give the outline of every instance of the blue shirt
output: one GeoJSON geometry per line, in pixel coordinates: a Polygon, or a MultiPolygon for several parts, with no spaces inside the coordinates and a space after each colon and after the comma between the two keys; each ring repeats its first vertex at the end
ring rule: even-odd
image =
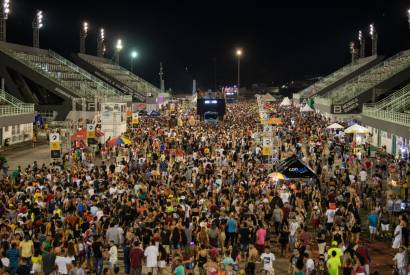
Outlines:
{"type": "Polygon", "coordinates": [[[368,214],[368,216],[369,226],[376,227],[377,227],[378,221],[378,215],[375,213],[370,213],[372,214],[368,214]]]}
{"type": "Polygon", "coordinates": [[[237,224],[235,219],[231,218],[227,221],[227,232],[231,233],[235,233],[237,229],[237,224]]]}
{"type": "Polygon", "coordinates": [[[6,252],[6,257],[9,259],[10,263],[10,267],[18,267],[19,257],[19,251],[17,249],[11,248],[6,252]]]}

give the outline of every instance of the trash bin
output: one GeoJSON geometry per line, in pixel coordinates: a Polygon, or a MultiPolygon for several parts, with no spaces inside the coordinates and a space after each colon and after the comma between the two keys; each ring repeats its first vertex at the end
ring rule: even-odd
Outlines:
{"type": "Polygon", "coordinates": [[[4,142],[4,146],[9,146],[10,144],[10,138],[6,138],[4,142]]]}

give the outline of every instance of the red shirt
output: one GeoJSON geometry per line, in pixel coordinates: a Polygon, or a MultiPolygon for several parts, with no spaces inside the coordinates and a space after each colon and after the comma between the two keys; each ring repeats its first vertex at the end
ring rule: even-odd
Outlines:
{"type": "Polygon", "coordinates": [[[143,264],[144,252],[141,248],[137,247],[139,248],[132,248],[129,254],[130,260],[130,267],[134,269],[140,267],[142,267],[143,264]]]}

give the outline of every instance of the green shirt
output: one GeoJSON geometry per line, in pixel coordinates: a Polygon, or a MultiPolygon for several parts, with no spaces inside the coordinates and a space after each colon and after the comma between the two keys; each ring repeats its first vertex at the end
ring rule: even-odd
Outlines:
{"type": "Polygon", "coordinates": [[[328,259],[327,263],[328,269],[330,275],[338,275],[339,273],[339,268],[341,265],[340,258],[336,256],[337,257],[333,257],[329,259],[328,259]]]}
{"type": "Polygon", "coordinates": [[[174,274],[177,275],[185,275],[185,269],[183,265],[180,265],[176,267],[174,271],[174,274]]]}

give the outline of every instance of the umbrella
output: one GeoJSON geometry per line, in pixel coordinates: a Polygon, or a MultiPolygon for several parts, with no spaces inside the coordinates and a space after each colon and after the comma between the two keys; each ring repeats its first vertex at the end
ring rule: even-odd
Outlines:
{"type": "Polygon", "coordinates": [[[266,123],[269,125],[283,125],[283,121],[276,117],[271,117],[266,123]]]}
{"type": "Polygon", "coordinates": [[[334,123],[330,125],[325,129],[343,129],[345,128],[341,125],[337,123],[334,123]]]}
{"type": "Polygon", "coordinates": [[[276,172],[274,172],[270,174],[269,173],[268,177],[274,180],[284,180],[285,178],[285,177],[282,173],[276,172]]]}
{"type": "Polygon", "coordinates": [[[119,138],[114,138],[108,141],[107,144],[112,146],[117,145],[125,144],[126,145],[130,145],[132,142],[128,138],[124,137],[117,137],[119,138]]]}
{"type": "Polygon", "coordinates": [[[366,128],[360,125],[356,124],[353,125],[343,131],[347,134],[365,134],[369,133],[369,130],[366,128]]]}
{"type": "Polygon", "coordinates": [[[80,130],[73,135],[71,137],[71,141],[78,141],[85,140],[87,137],[87,133],[86,129],[81,129],[83,130],[80,130]]]}

